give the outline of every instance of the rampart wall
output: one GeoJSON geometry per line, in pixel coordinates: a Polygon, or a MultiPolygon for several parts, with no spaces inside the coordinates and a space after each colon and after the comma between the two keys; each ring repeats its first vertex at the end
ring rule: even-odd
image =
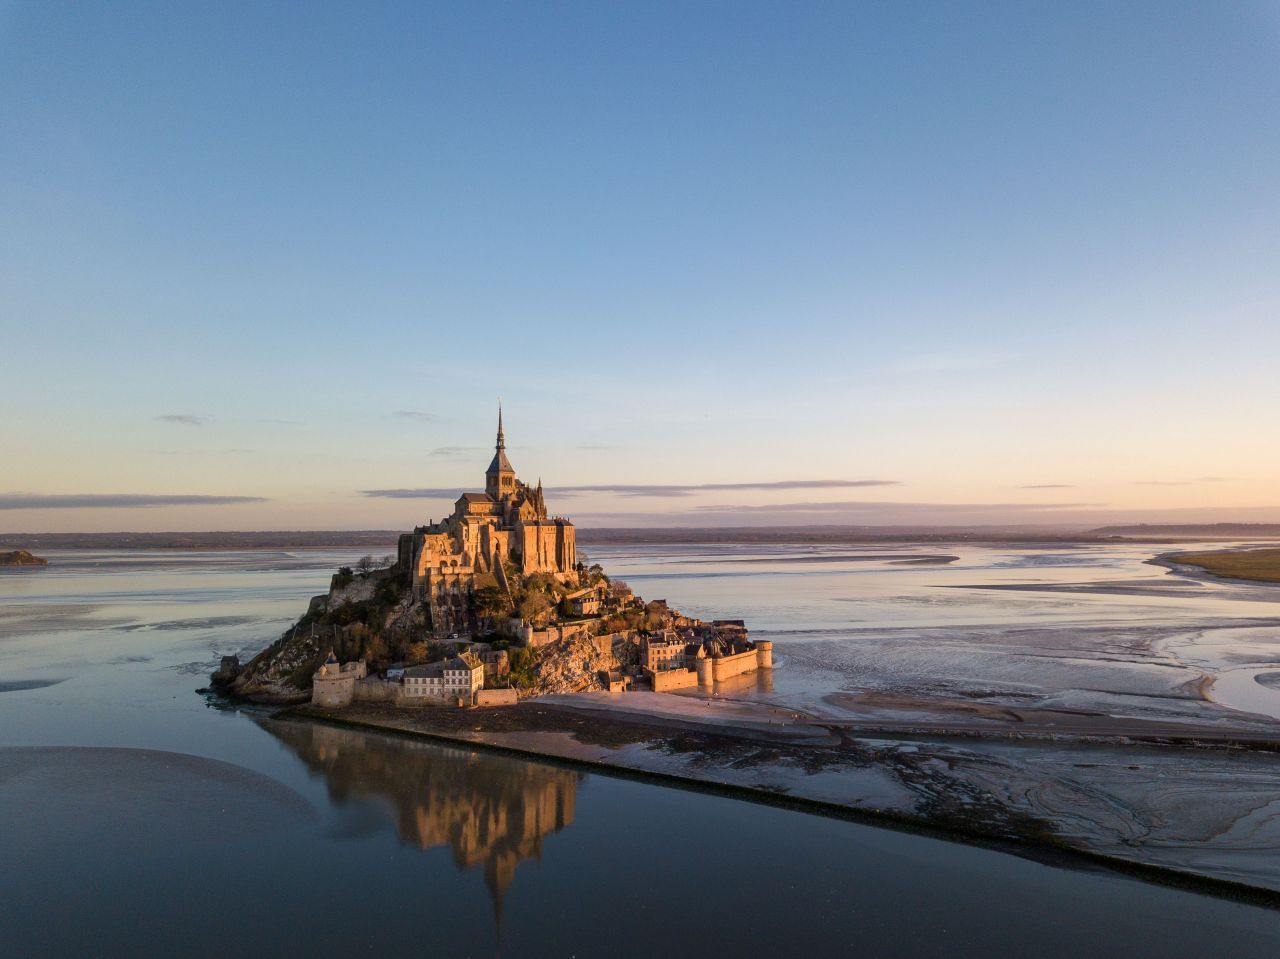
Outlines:
{"type": "Polygon", "coordinates": [[[748,672],[752,672],[759,668],[759,658],[757,650],[752,649],[741,653],[717,657],[712,660],[712,678],[716,683],[748,672]]]}
{"type": "Polygon", "coordinates": [[[654,692],[665,692],[692,687],[698,685],[698,676],[695,671],[684,669],[675,669],[654,671],[646,668],[643,672],[650,678],[654,692]]]}

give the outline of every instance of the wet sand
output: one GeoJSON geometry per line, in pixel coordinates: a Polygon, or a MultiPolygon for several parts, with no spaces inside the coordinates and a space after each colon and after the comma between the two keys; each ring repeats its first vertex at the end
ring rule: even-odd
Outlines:
{"type": "Polygon", "coordinates": [[[233,764],[180,753],[143,749],[76,747],[0,747],[0,819],[7,823],[11,838],[23,844],[49,842],[76,832],[80,823],[92,823],[99,835],[125,835],[147,841],[208,839],[226,828],[250,834],[279,829],[315,812],[301,796],[273,779],[233,764]]]}
{"type": "Polygon", "coordinates": [[[1029,734],[991,728],[1000,718],[975,719],[969,728],[929,729],[917,724],[862,726],[750,703],[718,702],[668,694],[598,694],[549,697],[506,708],[457,710],[360,704],[335,712],[300,706],[281,715],[432,738],[669,780],[702,788],[723,788],[775,802],[797,803],[829,814],[863,816],[979,840],[1018,844],[1028,851],[1067,850],[1170,881],[1205,881],[1220,891],[1237,883],[1280,905],[1280,864],[1270,852],[1280,844],[1280,738],[1263,735],[1255,742],[1224,738],[1221,730],[1204,730],[1205,737],[1156,735],[1143,724],[1120,736],[1084,722],[1076,732],[1042,716],[1043,729],[1029,734]]]}

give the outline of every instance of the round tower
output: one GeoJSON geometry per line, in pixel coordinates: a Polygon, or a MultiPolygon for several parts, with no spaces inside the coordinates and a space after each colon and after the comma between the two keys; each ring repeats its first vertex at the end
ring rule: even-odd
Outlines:
{"type": "Polygon", "coordinates": [[[704,646],[699,645],[695,658],[695,665],[698,685],[711,687],[714,683],[713,674],[713,661],[707,654],[704,646]]]}
{"type": "Polygon", "coordinates": [[[772,641],[760,640],[755,642],[758,668],[763,669],[772,669],[772,641]]]}

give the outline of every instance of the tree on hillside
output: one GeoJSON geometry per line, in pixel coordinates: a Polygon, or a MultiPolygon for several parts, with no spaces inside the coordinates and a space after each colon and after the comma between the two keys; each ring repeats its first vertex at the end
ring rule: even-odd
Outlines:
{"type": "Polygon", "coordinates": [[[520,601],[518,610],[520,618],[532,625],[552,607],[552,599],[547,593],[539,591],[528,591],[520,601]]]}
{"type": "Polygon", "coordinates": [[[474,595],[476,612],[481,616],[497,616],[510,611],[510,603],[504,591],[496,585],[486,585],[477,588],[474,595]]]}

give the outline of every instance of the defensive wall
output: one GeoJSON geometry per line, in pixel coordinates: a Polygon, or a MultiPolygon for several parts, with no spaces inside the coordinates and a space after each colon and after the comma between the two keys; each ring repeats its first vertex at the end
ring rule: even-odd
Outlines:
{"type": "Polygon", "coordinates": [[[518,630],[518,636],[523,644],[532,648],[537,648],[560,640],[573,639],[579,637],[589,637],[596,621],[588,620],[578,623],[574,623],[552,626],[542,630],[536,630],[529,626],[521,626],[518,630]]]}
{"type": "Polygon", "coordinates": [[[667,692],[699,685],[698,673],[692,670],[680,668],[655,671],[645,668],[644,673],[651,681],[654,692],[667,692]]]}
{"type": "Polygon", "coordinates": [[[772,645],[771,641],[756,641],[755,648],[726,656],[718,656],[698,659],[696,663],[696,672],[699,685],[710,686],[759,669],[772,669],[772,645]]]}

